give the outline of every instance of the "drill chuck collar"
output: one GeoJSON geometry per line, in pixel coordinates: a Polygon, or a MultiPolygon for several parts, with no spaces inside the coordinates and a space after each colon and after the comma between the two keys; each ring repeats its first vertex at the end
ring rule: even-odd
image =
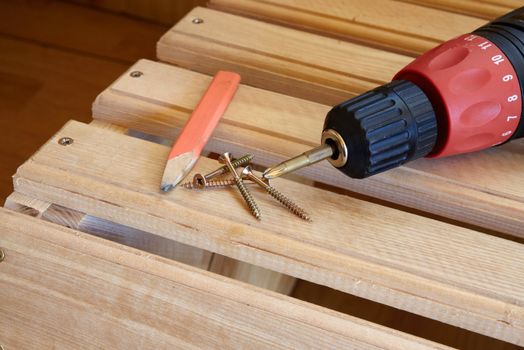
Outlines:
{"type": "Polygon", "coordinates": [[[440,45],[415,60],[397,74],[392,82],[335,106],[326,117],[322,142],[330,144],[334,151],[331,163],[352,178],[364,178],[401,165],[409,161],[426,156],[437,157],[476,151],[506,142],[524,136],[523,108],[524,74],[524,6],[468,34],[464,35],[440,45]],[[346,151],[346,161],[342,163],[337,149],[346,151]],[[338,137],[325,136],[327,132],[338,137]]]}

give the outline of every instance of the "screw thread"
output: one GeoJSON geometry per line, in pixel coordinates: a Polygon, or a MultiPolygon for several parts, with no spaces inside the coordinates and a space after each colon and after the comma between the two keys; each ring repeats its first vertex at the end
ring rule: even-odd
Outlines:
{"type": "Polygon", "coordinates": [[[277,200],[283,205],[291,212],[304,220],[308,221],[312,221],[308,213],[307,213],[290,199],[281,193],[273,187],[269,186],[267,189],[268,194],[277,200]]]}
{"type": "MultiPolygon", "coordinates": [[[[254,156],[252,154],[248,154],[243,156],[242,157],[231,161],[231,166],[232,164],[233,168],[237,168],[239,167],[250,163],[254,156]]],[[[230,171],[228,165],[225,165],[218,169],[219,171],[220,169],[220,173],[216,174],[216,176],[231,172],[230,171]]]]}
{"type": "Polygon", "coordinates": [[[261,219],[261,214],[259,209],[254,199],[251,194],[245,186],[244,182],[239,178],[235,178],[234,180],[236,185],[245,201],[250,209],[254,217],[259,220],[261,219]]]}
{"type": "MultiPolygon", "coordinates": [[[[236,183],[234,179],[224,179],[222,180],[211,180],[207,182],[204,188],[204,189],[211,188],[218,188],[234,186],[236,185],[236,183]]],[[[187,182],[181,185],[187,189],[201,189],[192,182],[187,182]]]]}
{"type": "MultiPolygon", "coordinates": [[[[251,154],[247,154],[245,155],[232,161],[231,163],[235,169],[236,168],[245,165],[251,162],[254,157],[255,156],[251,154]]],[[[227,169],[227,166],[226,167],[227,169]]]]}

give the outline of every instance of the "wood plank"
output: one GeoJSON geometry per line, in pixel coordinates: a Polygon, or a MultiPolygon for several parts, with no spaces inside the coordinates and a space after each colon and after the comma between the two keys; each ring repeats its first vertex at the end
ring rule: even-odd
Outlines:
{"type": "Polygon", "coordinates": [[[13,192],[6,200],[4,207],[16,211],[34,216],[47,221],[94,235],[147,252],[184,263],[189,265],[203,269],[207,269],[211,263],[212,254],[210,252],[157,236],[146,232],[88,215],[84,213],[35,199],[17,192],[13,192]]]}
{"type": "Polygon", "coordinates": [[[411,61],[410,57],[304,32],[204,8],[195,8],[164,35],[157,44],[157,55],[160,60],[213,75],[218,69],[230,69],[241,74],[244,83],[328,104],[334,104],[390,81],[394,73],[411,61]],[[200,24],[193,24],[193,18],[200,18],[205,21],[200,24]]]}
{"type": "Polygon", "coordinates": [[[503,15],[514,9],[515,9],[523,5],[521,0],[489,0],[485,1],[471,0],[396,0],[400,1],[417,4],[429,7],[446,10],[451,12],[462,13],[471,16],[476,16],[481,18],[492,19],[503,15]]]}
{"type": "Polygon", "coordinates": [[[17,0],[3,2],[0,6],[0,34],[14,39],[47,45],[53,48],[70,51],[91,57],[102,58],[124,63],[132,63],[141,58],[155,58],[155,43],[168,27],[88,8],[87,7],[54,0],[38,0],[29,2],[17,0]]]}
{"type": "MultiPolygon", "coordinates": [[[[287,295],[291,293],[296,282],[295,278],[272,271],[191,246],[127,226],[122,225],[77,211],[33,198],[14,191],[6,200],[4,207],[57,224],[101,237],[122,244],[199,268],[204,269],[269,290],[287,295]]],[[[103,128],[121,133],[124,129],[114,125],[94,120],[90,125],[103,128]]]]}
{"type": "Polygon", "coordinates": [[[1,231],[0,246],[7,256],[0,264],[0,311],[0,342],[6,349],[25,348],[83,348],[90,347],[127,349],[139,346],[146,348],[217,348],[221,347],[294,348],[314,348],[415,349],[446,348],[439,345],[297,300],[236,282],[229,279],[79,232],[0,208],[1,231]]]}
{"type": "Polygon", "coordinates": [[[210,7],[249,17],[343,39],[350,41],[356,41],[413,56],[417,56],[427,51],[441,43],[464,33],[468,33],[485,24],[484,20],[440,10],[389,0],[315,0],[309,1],[293,0],[210,0],[210,7]]]}
{"type": "Polygon", "coordinates": [[[449,346],[463,350],[521,350],[522,347],[455,327],[394,308],[374,302],[306,281],[299,280],[292,295],[299,299],[337,311],[349,314],[356,317],[433,341],[449,346]]]}
{"type": "MultiPolygon", "coordinates": [[[[519,345],[524,345],[524,247],[520,244],[459,227],[282,179],[274,181],[275,186],[306,207],[313,215],[314,223],[307,223],[293,217],[262,191],[253,192],[263,211],[263,220],[259,224],[249,215],[236,191],[191,191],[179,188],[168,194],[160,193],[158,186],[169,147],[117,134],[71,121],[18,170],[14,185],[18,192],[115,222],[273,270],[320,284],[519,345]],[[72,137],[77,142],[65,148],[56,141],[64,136],[72,137]]],[[[206,171],[217,166],[215,161],[201,158],[195,171],[206,171]]]]}
{"type": "MultiPolygon", "coordinates": [[[[503,146],[472,154],[440,159],[421,159],[407,165],[364,180],[349,179],[326,162],[304,169],[298,173],[310,179],[340,187],[469,224],[524,238],[524,179],[521,175],[524,171],[524,141],[518,140],[503,146]]],[[[246,86],[242,84],[214,134],[214,140],[207,149],[216,152],[232,151],[237,154],[254,153],[258,164],[268,166],[298,154],[316,145],[319,139],[324,117],[329,110],[328,106],[246,86]]],[[[169,139],[174,139],[178,130],[185,122],[210,82],[210,77],[167,65],[145,60],[139,62],[99,96],[93,105],[93,117],[169,139]],[[129,76],[129,71],[140,70],[145,74],[138,79],[129,76]]]]}

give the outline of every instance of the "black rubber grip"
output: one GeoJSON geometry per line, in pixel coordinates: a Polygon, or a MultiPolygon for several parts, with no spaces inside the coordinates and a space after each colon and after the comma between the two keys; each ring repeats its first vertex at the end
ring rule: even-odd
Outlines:
{"type": "Polygon", "coordinates": [[[423,91],[414,84],[408,81],[394,81],[338,105],[328,113],[324,125],[324,130],[332,129],[338,132],[344,140],[348,151],[348,160],[345,165],[339,168],[343,172],[353,178],[364,178],[401,165],[407,162],[427,155],[435,145],[437,137],[437,120],[432,106],[423,91]]]}

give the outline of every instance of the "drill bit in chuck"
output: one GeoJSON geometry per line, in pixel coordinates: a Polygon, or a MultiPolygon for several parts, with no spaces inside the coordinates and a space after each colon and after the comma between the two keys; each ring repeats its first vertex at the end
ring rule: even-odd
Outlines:
{"type": "Polygon", "coordinates": [[[332,157],[334,153],[334,149],[329,144],[325,143],[315,148],[305,152],[298,156],[291,159],[285,161],[275,166],[269,168],[264,171],[263,177],[267,179],[271,179],[276,178],[299,169],[316,163],[325,159],[332,157]]]}

